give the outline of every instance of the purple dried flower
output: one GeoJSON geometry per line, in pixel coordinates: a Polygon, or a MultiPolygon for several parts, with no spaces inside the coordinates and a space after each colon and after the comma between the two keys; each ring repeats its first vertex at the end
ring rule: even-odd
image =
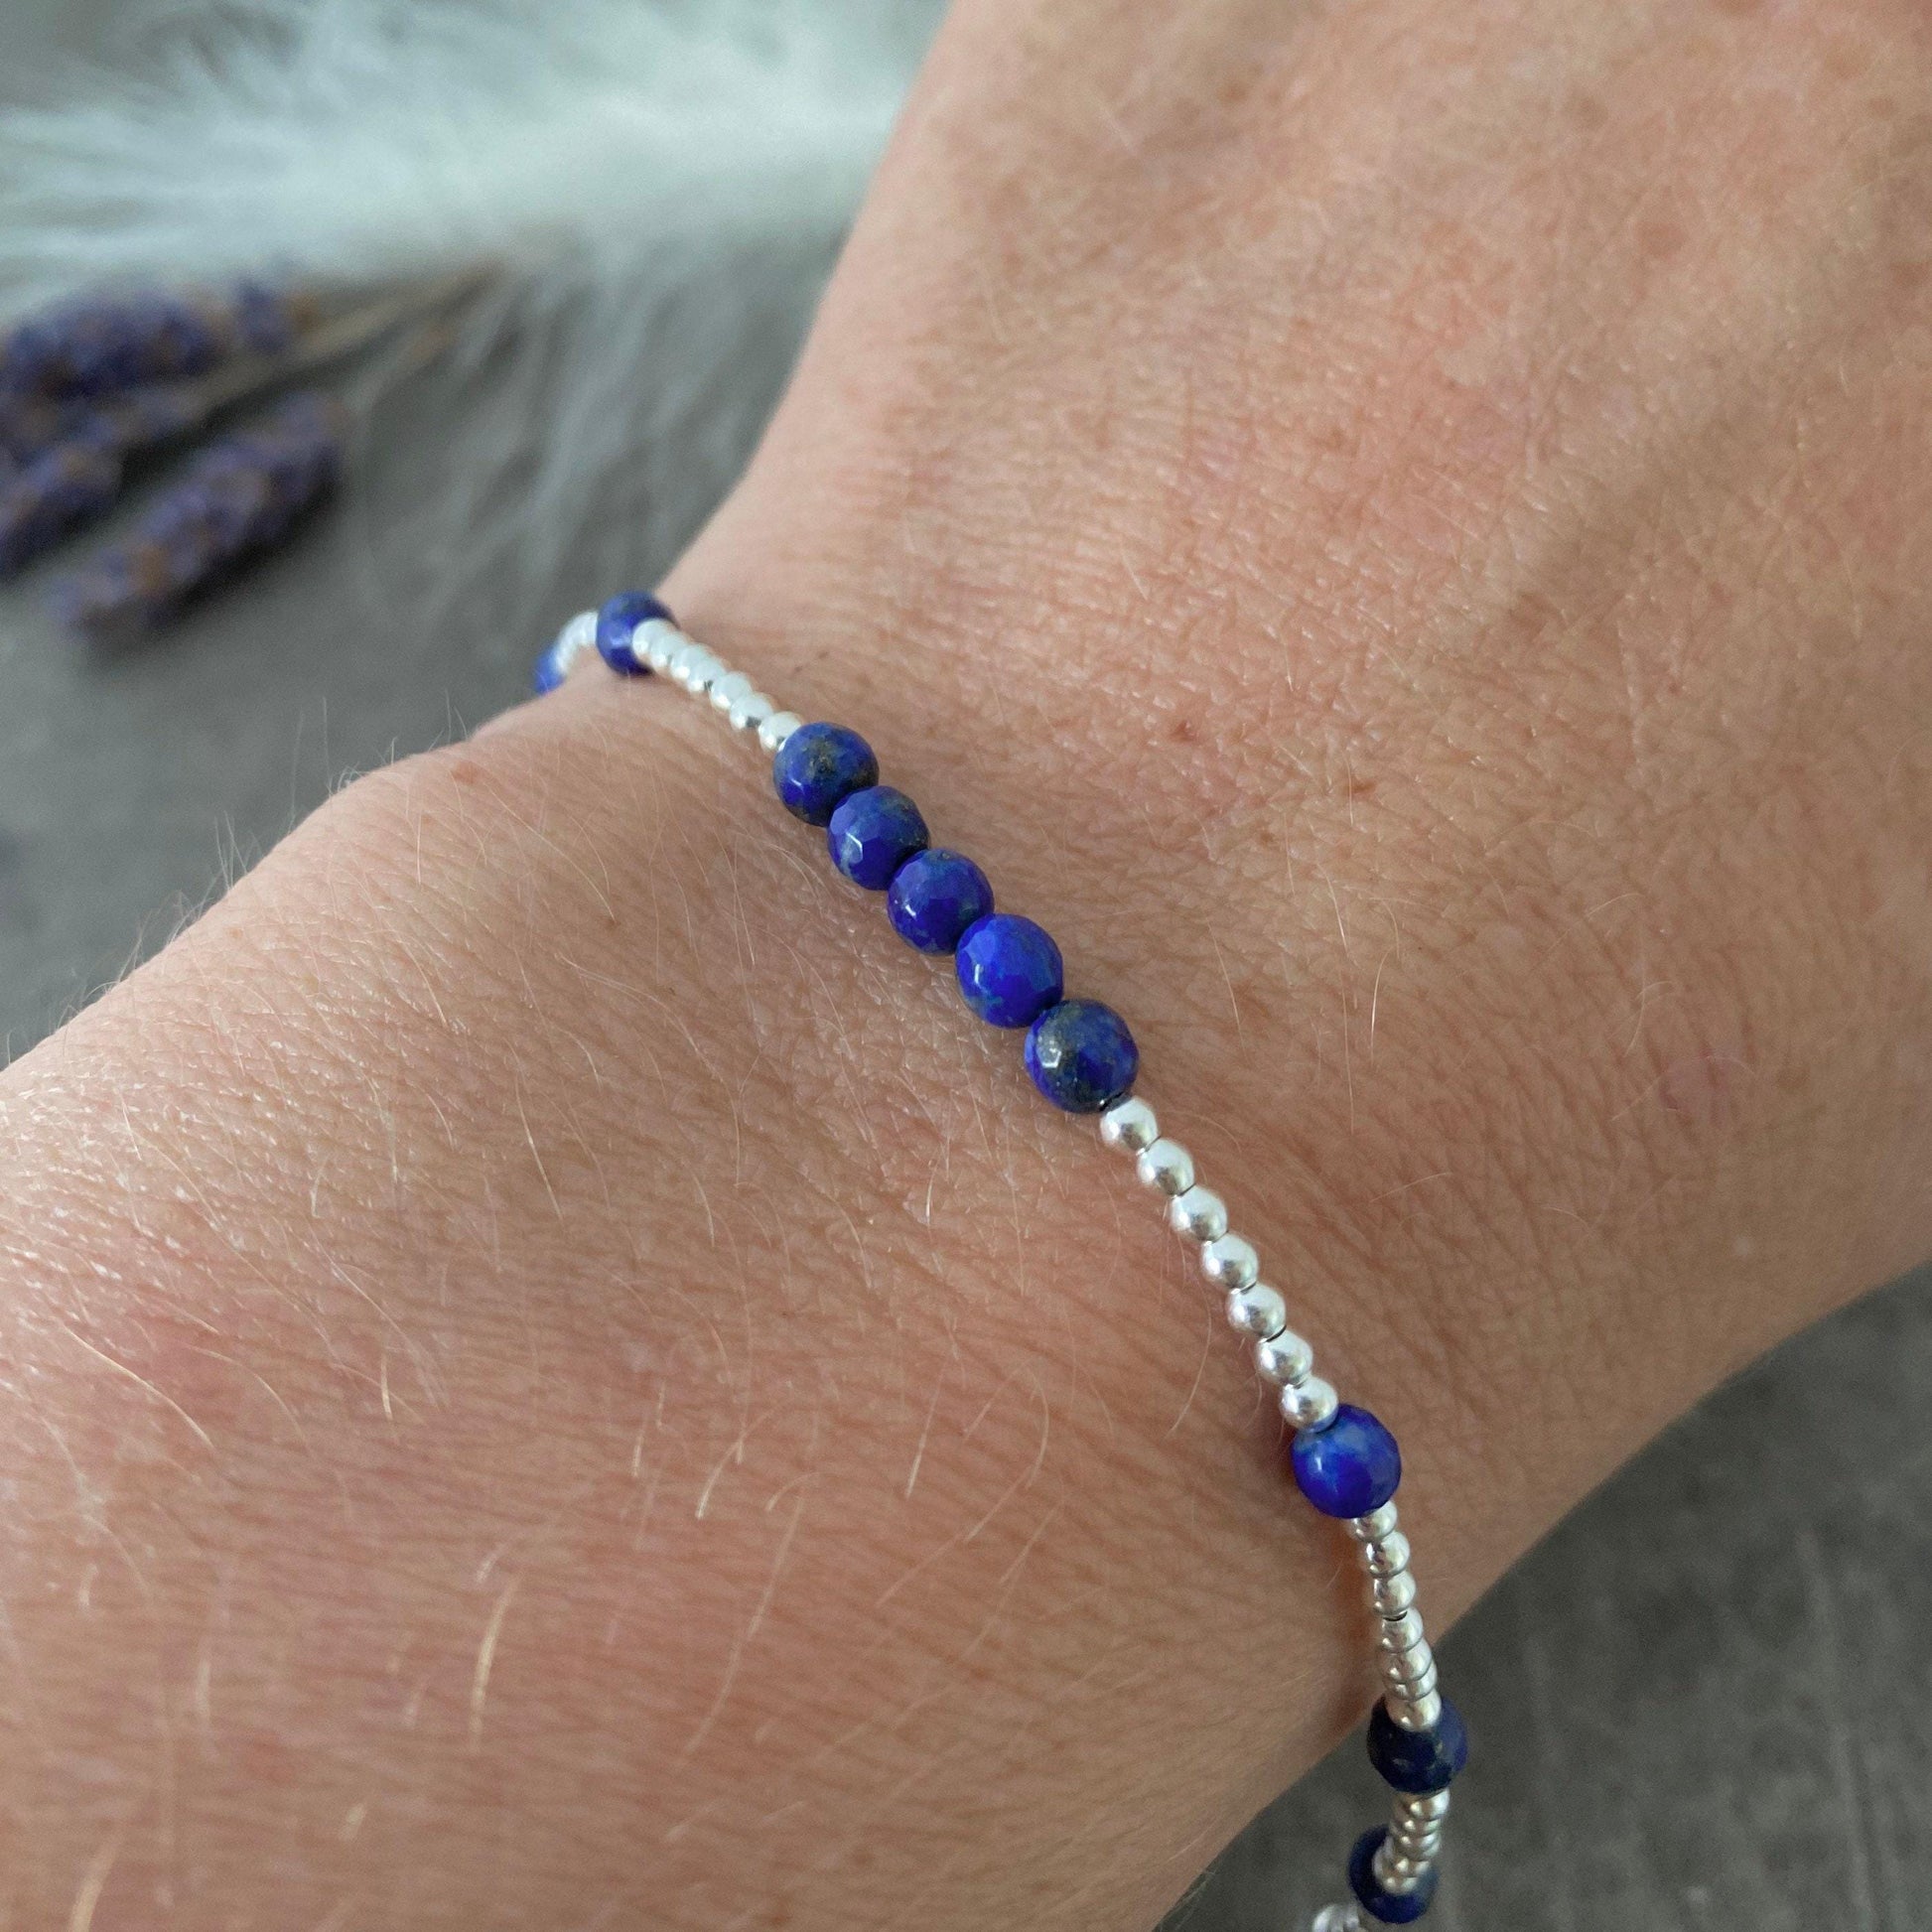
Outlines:
{"type": "Polygon", "coordinates": [[[121,453],[80,436],[38,456],[0,486],[0,578],[18,572],[72,529],[105,513],[119,494],[124,465],[121,453]]]}
{"type": "Polygon", "coordinates": [[[130,538],[90,560],[57,592],[57,610],[70,627],[98,633],[153,625],[202,588],[278,542],[298,518],[330,492],[340,476],[346,414],[333,397],[302,391],[285,399],[260,425],[207,447],[146,511],[130,538]]]}
{"type": "Polygon", "coordinates": [[[267,355],[286,347],[311,317],[312,303],[307,297],[250,283],[223,294],[183,295],[149,291],[82,298],[29,318],[0,336],[0,391],[18,396],[100,397],[141,384],[202,374],[238,350],[267,355]]]}
{"type": "Polygon", "coordinates": [[[18,398],[11,409],[0,403],[0,579],[16,574],[72,530],[107,513],[120,494],[127,458],[135,452],[193,428],[203,415],[193,397],[177,387],[140,390],[98,405],[18,398]]]}

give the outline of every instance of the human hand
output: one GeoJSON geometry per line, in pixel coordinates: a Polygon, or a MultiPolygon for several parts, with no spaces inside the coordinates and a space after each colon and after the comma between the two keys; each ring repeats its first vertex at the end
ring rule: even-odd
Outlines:
{"type": "MultiPolygon", "coordinates": [[[[937,51],[767,448],[669,587],[679,613],[800,709],[859,725],[934,823],[1064,941],[1071,981],[1129,1014],[1157,1105],[1198,1151],[1336,1374],[1404,1435],[1429,1607],[1456,1610],[1588,1485],[1733,1364],[1925,1249],[1925,597],[1928,208],[1916,186],[1929,49],[1902,7],[1697,15],[1664,9],[974,4],[937,51]]],[[[1012,1054],[825,870],[737,748],[666,692],[589,678],[456,750],[379,774],[321,812],[195,931],[7,1077],[0,1195],[9,1337],[7,1860],[21,1923],[392,1926],[1146,1923],[1244,1814],[1360,1714],[1359,1633],[1328,1538],[1284,1496],[1270,1416],[1213,1311],[1112,1162],[1026,1091],[1012,1054]]]]}

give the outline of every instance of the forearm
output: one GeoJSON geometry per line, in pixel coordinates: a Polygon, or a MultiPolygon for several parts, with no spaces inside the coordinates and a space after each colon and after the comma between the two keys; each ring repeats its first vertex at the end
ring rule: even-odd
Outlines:
{"type": "MultiPolygon", "coordinates": [[[[14,1741],[2,1765],[25,1918],[57,1916],[104,1863],[96,1932],[154,1914],[408,1924],[1030,1922],[1147,1921],[1247,1812],[1360,1713],[1359,1624],[1330,1540],[1285,1496],[1272,1412],[1158,1218],[1090,1138],[1035,1106],[1012,1055],[820,861],[748,757],[668,691],[594,680],[339,798],[183,941],[8,1076],[0,1188],[15,1372],[0,1423],[21,1526],[5,1551],[14,1741]]],[[[1900,449],[1883,505],[1867,500],[1848,424],[1906,420],[1928,371],[1851,298],[1909,256],[1908,231],[1840,251],[1823,229],[1896,143],[1809,41],[1767,51],[1852,152],[1775,199],[1823,277],[1731,373],[1679,384],[1683,335],[1738,267],[1719,202],[1674,209],[1682,240],[1547,190],[1566,153],[1504,137],[1441,64],[1466,33],[1485,72],[1527,44],[1587,145],[1624,143],[1635,205],[1655,160],[1644,63],[1734,62],[1750,35],[1605,46],[1601,21],[1442,23],[1421,7],[1258,23],[979,9],[956,22],[858,234],[795,391],[751,477],[669,587],[679,613],[800,709],[861,725],[935,827],[1062,939],[1073,983],[1131,1016],[1161,1113],[1192,1144],[1339,1379],[1399,1428],[1430,1609],[1450,1615],[1632,1447],[1735,1363],[1917,1249],[1925,932],[1915,731],[1926,473],[1900,449]],[[1092,95],[1027,75],[1065,70],[1059,31],[1102,51],[1092,95]],[[1583,217],[1601,222],[1600,271],[1566,268],[1583,217]]],[[[1725,179],[1725,128],[1680,114],[1677,176],[1725,179]]]]}

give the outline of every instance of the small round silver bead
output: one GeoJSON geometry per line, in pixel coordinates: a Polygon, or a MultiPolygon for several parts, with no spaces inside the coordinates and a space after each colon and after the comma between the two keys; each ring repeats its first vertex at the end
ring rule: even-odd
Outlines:
{"type": "Polygon", "coordinates": [[[1372,1584],[1372,1596],[1377,1613],[1388,1620],[1401,1615],[1416,1603],[1418,1587],[1413,1574],[1405,1570],[1388,1576],[1376,1577],[1372,1584]]]}
{"type": "Polygon", "coordinates": [[[761,726],[776,710],[775,701],[760,691],[753,690],[737,698],[732,704],[728,713],[728,722],[734,730],[742,732],[754,730],[761,726]]]}
{"type": "Polygon", "coordinates": [[[566,674],[586,651],[595,649],[599,614],[595,610],[578,613],[559,629],[555,641],[562,667],[566,674]]]}
{"type": "Polygon", "coordinates": [[[1100,1117],[1099,1132],[1104,1145],[1138,1155],[1159,1140],[1159,1124],[1154,1109],[1145,1100],[1130,1096],[1105,1111],[1100,1117]]]}
{"type": "Polygon", "coordinates": [[[1230,1291],[1226,1301],[1228,1322],[1239,1332],[1261,1339],[1269,1339],[1280,1335],[1286,1330],[1287,1312],[1285,1301],[1274,1288],[1257,1283],[1230,1291]]]}
{"type": "Polygon", "coordinates": [[[1436,1829],[1447,1817],[1451,1807],[1451,1794],[1449,1788],[1425,1794],[1400,1794],[1396,1800],[1396,1810],[1404,1818],[1436,1829]]]}
{"type": "Polygon", "coordinates": [[[1274,1335],[1258,1340],[1254,1353],[1257,1370],[1267,1381],[1288,1387],[1296,1387],[1307,1383],[1313,1367],[1313,1352],[1310,1343],[1299,1334],[1285,1327],[1274,1335]]]}
{"type": "Polygon", "coordinates": [[[1379,1540],[1391,1534],[1399,1525],[1396,1505],[1390,1501],[1361,1517],[1348,1520],[1348,1532],[1357,1542],[1366,1543],[1379,1540]]]}
{"type": "Polygon", "coordinates": [[[743,672],[732,671],[713,682],[708,693],[712,706],[722,713],[728,714],[739,699],[751,695],[756,688],[751,678],[743,672]]]}
{"type": "Polygon", "coordinates": [[[1412,1607],[1393,1618],[1386,1619],[1384,1631],[1378,1641],[1383,1648],[1398,1653],[1425,1642],[1426,1634],[1423,1617],[1412,1607]]]}
{"type": "Polygon", "coordinates": [[[1389,1577],[1408,1570],[1412,1554],[1408,1538],[1398,1529],[1386,1537],[1364,1546],[1362,1553],[1364,1564],[1372,1577],[1389,1577]]]}
{"type": "Polygon", "coordinates": [[[713,684],[728,673],[728,666],[715,653],[700,644],[695,653],[687,654],[673,674],[679,683],[694,696],[705,697],[713,684]]]}
{"type": "Polygon", "coordinates": [[[1201,1243],[1214,1242],[1227,1233],[1228,1224],[1226,1207],[1221,1197],[1210,1189],[1197,1184],[1174,1196],[1170,1207],[1169,1222],[1176,1233],[1201,1243]]]}
{"type": "Polygon", "coordinates": [[[1439,1693],[1432,1687],[1430,1691],[1409,1697],[1394,1693],[1384,1700],[1393,1722],[1403,1728],[1415,1732],[1429,1730],[1440,1723],[1443,1713],[1443,1702],[1439,1693]]]}
{"type": "Polygon", "coordinates": [[[1311,1932],[1363,1932],[1362,1922],[1356,1904],[1352,1901],[1344,1904],[1330,1904],[1319,1911],[1312,1922],[1311,1932]]]}
{"type": "Polygon", "coordinates": [[[1140,1153],[1136,1166],[1137,1175],[1144,1184],[1168,1195],[1178,1195],[1193,1186],[1195,1170],[1191,1155],[1183,1145],[1172,1139],[1159,1138],[1140,1153]]]}
{"type": "Polygon", "coordinates": [[[1210,1282],[1230,1290],[1247,1288],[1259,1280],[1259,1257],[1253,1245],[1239,1235],[1230,1233],[1205,1243],[1201,1255],[1201,1267],[1210,1282]]]}
{"type": "Polygon", "coordinates": [[[638,624],[633,632],[631,642],[632,652],[655,673],[662,674],[666,669],[671,651],[683,639],[682,634],[671,621],[659,618],[651,618],[638,624]]]}
{"type": "Polygon", "coordinates": [[[758,728],[758,739],[760,749],[774,756],[793,732],[800,728],[803,722],[799,716],[788,711],[776,711],[762,721],[758,728]]]}
{"type": "Polygon", "coordinates": [[[1280,1411],[1287,1422],[1298,1430],[1319,1426],[1334,1416],[1339,1400],[1334,1389],[1324,1380],[1311,1375],[1306,1380],[1286,1386],[1280,1398],[1280,1411]]]}

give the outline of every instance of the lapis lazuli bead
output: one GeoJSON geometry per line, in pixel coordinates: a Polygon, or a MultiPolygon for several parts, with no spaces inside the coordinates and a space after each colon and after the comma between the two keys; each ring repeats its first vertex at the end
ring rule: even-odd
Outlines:
{"type": "Polygon", "coordinates": [[[837,805],[854,792],[876,784],[880,773],[876,758],[866,740],[847,728],[825,723],[808,723],[791,731],[773,759],[773,783],[779,799],[792,814],[810,824],[827,826],[837,805]]]}
{"type": "Polygon", "coordinates": [[[1467,1763],[1468,1749],[1467,1730],[1457,1710],[1444,1698],[1440,1719],[1427,1729],[1410,1731],[1396,1723],[1383,1703],[1378,1703],[1368,1725],[1367,1751],[1374,1768],[1394,1790],[1411,1795],[1428,1795],[1447,1789],[1467,1763]]]}
{"type": "Polygon", "coordinates": [[[1055,1004],[1033,1022],[1025,1043],[1024,1055],[1028,1071],[1040,1092],[1057,1106],[1075,1113],[1099,1113],[1131,1090],[1139,1067],[1139,1051],[1123,1019],[1101,1002],[1075,998],[1055,1004]]]}
{"type": "Polygon", "coordinates": [[[1362,1836],[1355,1844],[1348,1863],[1348,1884],[1362,1908],[1371,1918],[1386,1924],[1410,1924],[1422,1918],[1428,1910],[1437,1891],[1438,1871],[1433,1865],[1423,1874],[1412,1891],[1394,1893],[1384,1888],[1374,1874],[1373,1858],[1387,1836],[1386,1826],[1377,1826],[1362,1836]]]}
{"type": "Polygon", "coordinates": [[[538,655],[532,670],[532,688],[537,695],[543,695],[558,689],[565,680],[567,668],[562,641],[554,641],[538,655]]]}
{"type": "Polygon", "coordinates": [[[649,674],[649,667],[631,650],[631,638],[637,625],[651,619],[671,620],[669,611],[658,599],[645,593],[631,591],[616,594],[600,607],[597,618],[596,642],[599,654],[610,668],[621,674],[635,676],[649,674]]]}
{"type": "Polygon", "coordinates": [[[887,900],[890,919],[900,937],[920,951],[935,954],[953,953],[965,929],[994,910],[994,897],[985,874],[972,860],[948,849],[927,849],[908,859],[892,878],[887,900]]]}
{"type": "Polygon", "coordinates": [[[832,862],[845,877],[868,890],[885,891],[900,867],[928,844],[928,829],[912,798],[891,786],[874,785],[847,795],[834,810],[827,827],[827,843],[832,862]]]}
{"type": "Polygon", "coordinates": [[[1401,1474],[1401,1456],[1395,1438],[1375,1416],[1360,1408],[1343,1403],[1326,1422],[1299,1431],[1292,1445],[1292,1463],[1297,1484],[1313,1507],[1334,1518],[1357,1518],[1381,1507],[1396,1494],[1401,1474]]]}
{"type": "Polygon", "coordinates": [[[1062,992],[1062,962],[1058,946],[1040,926],[1019,915],[995,913],[976,922],[960,938],[956,956],[956,970],[962,993],[976,1014],[991,1025],[1007,1028],[1029,1027],[1044,1010],[1058,1003],[1062,992]]]}

